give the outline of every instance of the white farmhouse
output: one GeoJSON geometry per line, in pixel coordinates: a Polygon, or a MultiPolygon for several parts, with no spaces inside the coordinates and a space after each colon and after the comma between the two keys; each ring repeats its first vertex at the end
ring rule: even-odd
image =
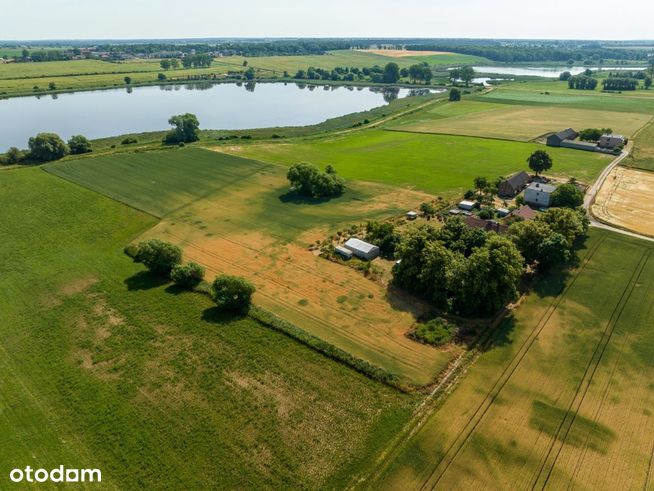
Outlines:
{"type": "Polygon", "coordinates": [[[549,207],[550,203],[551,195],[556,189],[556,186],[549,184],[534,182],[529,185],[524,192],[524,199],[529,204],[538,207],[549,207]]]}

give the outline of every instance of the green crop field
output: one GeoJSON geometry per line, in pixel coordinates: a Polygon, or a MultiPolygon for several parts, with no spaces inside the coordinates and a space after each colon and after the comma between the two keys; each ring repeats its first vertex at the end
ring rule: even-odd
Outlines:
{"type": "Polygon", "coordinates": [[[654,308],[651,300],[654,293],[654,244],[594,229],[582,249],[580,265],[566,277],[557,272],[541,280],[519,309],[502,324],[495,337],[495,348],[482,354],[446,402],[435,411],[417,434],[388,459],[390,466],[386,472],[375,472],[376,480],[368,484],[371,489],[480,488],[520,489],[533,488],[646,489],[650,479],[652,442],[654,438],[654,388],[651,381],[654,376],[654,340],[651,327],[654,323],[654,308]]]}
{"type": "Polygon", "coordinates": [[[164,484],[176,488],[342,487],[352,473],[407,420],[415,399],[366,378],[247,318],[232,318],[217,313],[206,296],[175,291],[134,264],[121,252],[124,245],[156,222],[152,217],[35,168],[0,172],[0,198],[3,203],[3,239],[1,244],[0,305],[0,367],[2,371],[0,425],[3,443],[0,447],[0,488],[9,488],[7,469],[26,466],[52,468],[60,466],[100,468],[104,479],[98,489],[152,489],[164,484]]]}
{"type": "Polygon", "coordinates": [[[355,270],[317,257],[306,248],[340,229],[371,220],[400,215],[429,198],[425,195],[376,184],[350,182],[348,191],[342,197],[325,202],[301,202],[289,195],[285,168],[197,148],[187,148],[163,152],[138,153],[64,161],[46,166],[48,171],[165,219],[143,237],[159,237],[184,246],[190,257],[206,266],[210,276],[227,271],[250,279],[257,287],[256,302],[307,331],[353,354],[393,373],[410,384],[422,386],[433,381],[457,352],[457,348],[441,350],[417,343],[405,336],[422,310],[411,306],[382,285],[371,281],[355,270]]]}
{"type": "Polygon", "coordinates": [[[541,105],[558,107],[565,106],[573,108],[650,114],[654,113],[654,91],[639,90],[628,93],[628,91],[620,94],[607,94],[596,91],[588,91],[567,89],[558,83],[553,83],[552,89],[540,82],[518,82],[500,86],[482,96],[473,96],[472,99],[488,102],[509,104],[532,105],[541,105]]]}
{"type": "Polygon", "coordinates": [[[464,101],[460,102],[434,105],[428,109],[406,117],[390,125],[391,128],[406,131],[478,136],[523,141],[532,140],[549,132],[553,132],[569,127],[580,129],[591,127],[610,128],[617,133],[630,136],[650,120],[651,115],[639,113],[621,113],[613,111],[586,110],[563,107],[544,107],[497,104],[475,101],[464,101]]]}
{"type": "MultiPolygon", "coordinates": [[[[535,144],[459,136],[423,134],[377,130],[369,130],[336,137],[304,142],[279,144],[273,143],[218,147],[218,150],[251,158],[262,161],[290,165],[297,162],[310,162],[320,165],[333,164],[346,178],[363,180],[408,187],[453,198],[470,187],[475,176],[484,175],[490,178],[513,173],[526,168],[526,159],[535,150],[544,146],[535,144]]],[[[584,182],[591,182],[610,161],[610,157],[594,153],[558,148],[547,148],[555,163],[549,174],[574,177],[584,182]]]]}

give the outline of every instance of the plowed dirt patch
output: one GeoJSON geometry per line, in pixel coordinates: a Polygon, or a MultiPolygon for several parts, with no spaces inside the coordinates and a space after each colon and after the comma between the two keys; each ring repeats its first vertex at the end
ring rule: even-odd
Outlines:
{"type": "Polygon", "coordinates": [[[654,205],[651,198],[654,193],[654,173],[640,170],[617,166],[608,176],[598,194],[592,208],[593,213],[600,219],[613,225],[645,235],[654,236],[654,205]]]}

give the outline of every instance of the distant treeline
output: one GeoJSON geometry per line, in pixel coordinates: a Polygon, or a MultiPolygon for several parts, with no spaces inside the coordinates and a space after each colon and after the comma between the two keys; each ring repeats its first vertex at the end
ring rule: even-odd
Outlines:
{"type": "Polygon", "coordinates": [[[447,42],[442,42],[431,44],[414,44],[406,45],[406,49],[420,51],[448,51],[487,58],[494,61],[503,62],[525,62],[544,61],[597,63],[604,59],[623,60],[647,61],[650,53],[645,49],[634,49],[614,47],[605,47],[598,43],[578,44],[552,43],[554,44],[540,43],[536,44],[518,43],[506,45],[500,44],[495,45],[496,41],[489,41],[489,44],[451,44],[447,42]]]}
{"type": "Polygon", "coordinates": [[[300,41],[245,42],[206,43],[192,44],[164,43],[105,44],[96,46],[97,51],[116,52],[135,55],[140,54],[157,54],[162,52],[199,54],[204,53],[219,53],[226,56],[235,55],[252,57],[259,56],[323,54],[329,50],[350,49],[352,42],[336,40],[326,40],[308,41],[302,40],[300,41]]]}

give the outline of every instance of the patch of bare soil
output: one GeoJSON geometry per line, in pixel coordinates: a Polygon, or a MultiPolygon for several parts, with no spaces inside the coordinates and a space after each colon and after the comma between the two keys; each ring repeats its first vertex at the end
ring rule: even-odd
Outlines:
{"type": "Polygon", "coordinates": [[[651,200],[654,193],[654,173],[646,171],[617,166],[607,177],[597,194],[592,209],[593,214],[599,219],[615,226],[648,236],[654,236],[654,206],[651,200]]]}

